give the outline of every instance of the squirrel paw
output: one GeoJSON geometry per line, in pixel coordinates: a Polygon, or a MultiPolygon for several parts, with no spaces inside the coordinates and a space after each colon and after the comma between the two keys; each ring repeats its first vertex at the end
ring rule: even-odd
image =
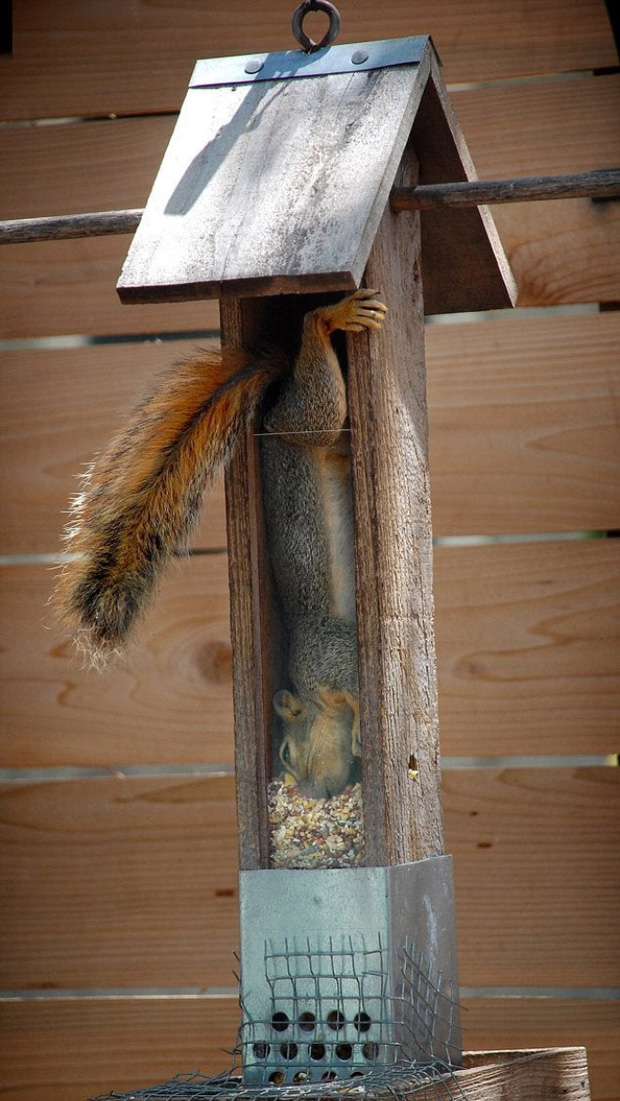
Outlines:
{"type": "Polygon", "coordinates": [[[317,312],[330,333],[337,330],[360,332],[367,328],[381,329],[388,308],[377,296],[379,292],[373,289],[361,288],[352,295],[345,298],[331,306],[321,307],[317,312]]]}

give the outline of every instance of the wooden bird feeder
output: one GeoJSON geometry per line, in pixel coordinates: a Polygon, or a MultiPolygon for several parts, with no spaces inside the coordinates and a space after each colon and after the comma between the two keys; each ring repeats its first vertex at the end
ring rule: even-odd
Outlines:
{"type": "MultiPolygon", "coordinates": [[[[307,870],[272,867],[267,794],[273,767],[273,694],[279,672],[274,658],[272,597],[261,497],[261,472],[256,434],[250,432],[235,456],[226,478],[233,655],[237,789],[241,878],[241,980],[248,1041],[244,1043],[244,1082],[273,1084],[322,1080],[328,1032],[320,1033],[317,1007],[328,1009],[329,996],[322,989],[311,1013],[307,1007],[309,972],[328,955],[336,987],[334,1007],[341,1053],[329,1063],[329,1078],[364,1072],[393,1060],[411,1005],[397,1023],[369,1007],[385,996],[391,1006],[402,994],[406,969],[397,959],[404,945],[445,1001],[458,998],[450,858],[443,853],[432,583],[432,556],[423,315],[502,308],[514,304],[514,284],[493,223],[485,207],[449,208],[395,213],[389,203],[393,187],[475,179],[474,168],[443,84],[436,52],[428,36],[200,61],[118,283],[122,302],[162,302],[219,297],[223,344],[251,348],[259,338],[294,339],[303,312],[363,285],[378,289],[390,312],[380,333],[346,335],[346,362],[354,509],[363,826],[358,867],[307,870]],[[334,963],[343,943],[372,954],[375,934],[387,959],[382,994],[371,988],[366,1007],[355,960],[346,959],[340,976],[334,963]],[[347,984],[357,982],[358,1014],[348,1013],[347,984]],[[261,978],[270,1000],[261,1010],[261,978]],[[278,1001],[278,983],[293,979],[278,1001]],[[303,1062],[311,1037],[315,1056],[303,1062]]],[[[589,1097],[582,1050],[461,1057],[457,1010],[453,1010],[449,1035],[438,1025],[427,1057],[435,1058],[437,1043],[466,1096],[470,1079],[486,1101],[501,1097],[508,1081],[517,1101],[569,1083],[573,1100],[589,1097]]]]}

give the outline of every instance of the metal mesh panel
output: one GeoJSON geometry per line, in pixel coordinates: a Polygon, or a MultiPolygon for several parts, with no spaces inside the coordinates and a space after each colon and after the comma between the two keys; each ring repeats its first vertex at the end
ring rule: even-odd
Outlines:
{"type": "Polygon", "coordinates": [[[251,1085],[322,1082],[367,1074],[376,1067],[407,1061],[423,1067],[437,1060],[449,1065],[455,1010],[452,992],[446,989],[441,975],[407,942],[398,954],[400,969],[395,978],[386,946],[378,939],[373,947],[355,945],[352,938],[340,946],[330,937],[327,948],[319,949],[308,940],[306,948],[291,947],[285,939],[282,951],[273,951],[265,944],[264,960],[265,976],[270,994],[270,1014],[267,1019],[253,1020],[242,1002],[244,1017],[240,1032],[241,1057],[246,1082],[251,1085]]]}
{"type": "Polygon", "coordinates": [[[460,1086],[451,1068],[437,1062],[429,1066],[420,1066],[414,1063],[401,1062],[368,1072],[362,1079],[358,1077],[312,1085],[268,1086],[256,1088],[244,1086],[240,1077],[230,1074],[208,1077],[198,1073],[178,1075],[167,1083],[122,1094],[113,1092],[100,1096],[92,1101],[340,1101],[362,1097],[364,1101],[406,1101],[417,1094],[443,1101],[467,1101],[467,1096],[460,1086]]]}

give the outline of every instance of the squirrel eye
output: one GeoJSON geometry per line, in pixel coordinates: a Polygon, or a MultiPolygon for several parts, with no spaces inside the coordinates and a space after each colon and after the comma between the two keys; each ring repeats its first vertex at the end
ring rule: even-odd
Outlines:
{"type": "Polygon", "coordinates": [[[290,764],[290,750],[288,740],[282,744],[280,751],[280,757],[284,764],[290,764]]]}

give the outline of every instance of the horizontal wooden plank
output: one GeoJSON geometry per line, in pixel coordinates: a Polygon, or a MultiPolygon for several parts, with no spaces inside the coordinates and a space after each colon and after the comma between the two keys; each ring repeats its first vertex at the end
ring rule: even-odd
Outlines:
{"type": "Polygon", "coordinates": [[[609,313],[523,322],[515,320],[469,325],[426,326],[433,528],[435,535],[609,529],[618,527],[620,492],[620,450],[614,412],[620,389],[620,315],[609,313]]]}
{"type": "MultiPolygon", "coordinates": [[[[0,542],[0,554],[56,553],[61,547],[62,532],[66,524],[69,500],[79,491],[77,476],[87,468],[95,453],[107,445],[143,394],[152,387],[158,375],[195,351],[193,342],[147,342],[135,344],[104,345],[49,351],[39,349],[0,354],[1,429],[0,434],[1,505],[5,523],[0,542]]],[[[226,548],[226,529],[222,480],[205,494],[204,522],[193,541],[205,549],[226,548]]]]}
{"type": "Polygon", "coordinates": [[[620,75],[568,78],[560,81],[489,85],[452,92],[451,98],[479,176],[483,179],[569,173],[614,166],[620,162],[620,139],[617,122],[620,103],[620,75]]]}
{"type": "Polygon", "coordinates": [[[109,119],[49,126],[0,130],[0,182],[1,186],[0,217],[4,219],[144,207],[176,121],[176,115],[109,119]]]}
{"type": "Polygon", "coordinates": [[[184,332],[219,328],[219,309],[216,301],[142,306],[122,306],[115,291],[116,284],[131,237],[115,237],[4,246],[0,271],[0,292],[3,302],[3,311],[0,323],[0,339],[62,335],[95,335],[141,333],[184,332]]]}
{"type": "MultiPolygon", "coordinates": [[[[179,106],[196,58],[291,48],[290,7],[282,0],[257,9],[240,0],[209,4],[208,10],[196,0],[186,0],[181,12],[173,5],[138,2],[128,6],[119,0],[106,6],[106,20],[102,21],[96,0],[65,0],[54,8],[54,19],[45,0],[37,0],[15,14],[13,57],[1,57],[3,94],[1,104],[3,116],[14,119],[167,110],[179,106]]],[[[617,65],[613,37],[604,5],[600,0],[568,0],[559,9],[555,0],[543,0],[534,14],[515,1],[497,6],[489,0],[469,0],[458,9],[424,0],[416,10],[416,22],[413,28],[409,10],[394,1],[377,9],[369,0],[341,0],[342,40],[357,42],[431,32],[444,62],[446,81],[475,81],[503,77],[600,68],[617,65]]],[[[305,25],[316,36],[323,33],[324,20],[305,25]]]]}
{"type": "MultiPolygon", "coordinates": [[[[437,641],[442,752],[447,756],[616,753],[620,703],[617,611],[620,546],[616,540],[585,542],[438,548],[435,556],[437,641]]],[[[232,698],[226,557],[207,555],[179,563],[170,573],[125,658],[102,674],[83,667],[47,605],[54,584],[52,571],[43,566],[7,567],[0,571],[2,624],[4,721],[0,738],[0,764],[5,767],[83,766],[233,761],[232,698]]]]}
{"type": "Polygon", "coordinates": [[[1,1032],[3,1045],[3,1082],[0,1086],[0,1096],[10,1101],[79,1101],[108,1093],[113,1089],[119,1093],[168,1081],[178,1073],[216,1074],[229,1068],[240,1017],[236,998],[200,998],[71,999],[32,1001],[0,1001],[1,1032]]]}
{"type": "MultiPolygon", "coordinates": [[[[615,412],[620,395],[620,313],[609,313],[560,318],[426,327],[431,435],[431,473],[435,535],[609,529],[619,525],[620,467],[615,412]]],[[[127,411],[162,369],[190,354],[192,342],[144,343],[56,350],[24,350],[0,354],[1,433],[0,462],[2,508],[5,524],[0,539],[0,554],[53,553],[58,549],[68,501],[77,489],[75,477],[120,426],[127,411]]],[[[208,495],[194,545],[206,548],[225,546],[224,506],[221,487],[208,495]]]]}
{"type": "MultiPolygon", "coordinates": [[[[100,120],[75,124],[0,130],[0,219],[143,207],[147,198],[175,124],[175,116],[144,116],[100,120]]],[[[616,165],[620,162],[620,139],[617,122],[620,93],[620,75],[544,83],[501,84],[451,93],[452,101],[480,178],[572,173],[616,165]]]]}
{"type": "MultiPolygon", "coordinates": [[[[168,1081],[176,1074],[199,1070],[209,1075],[228,1068],[239,1016],[236,999],[220,997],[168,998],[35,1000],[0,1003],[5,1049],[4,1093],[13,1101],[76,1101],[111,1091],[123,1092],[168,1081]]],[[[617,1101],[620,1076],[617,1041],[620,1018],[617,1004],[575,1000],[527,999],[465,999],[464,1008],[472,1040],[478,1035],[509,1038],[507,1043],[490,1043],[489,1049],[524,1047],[523,1038],[534,1035],[535,1047],[564,1046],[587,1043],[589,1076],[593,1097],[600,1101],[617,1101]]],[[[480,1063],[481,1055],[473,1048],[466,1064],[480,1063]]]]}
{"type": "Polygon", "coordinates": [[[464,985],[616,986],[620,971],[620,961],[610,934],[616,918],[611,916],[607,930],[606,907],[616,908],[620,899],[620,859],[615,841],[620,817],[620,771],[611,767],[585,770],[541,769],[451,771],[444,772],[443,795],[446,818],[446,849],[454,854],[460,978],[464,985]]]}
{"type": "MultiPolygon", "coordinates": [[[[235,965],[231,952],[237,945],[236,825],[233,777],[170,777],[152,779],[116,778],[4,785],[2,796],[2,880],[6,887],[2,918],[5,947],[0,983],[5,989],[44,988],[230,986],[235,965]]],[[[620,984],[616,917],[620,900],[620,856],[616,842],[620,807],[620,769],[599,767],[586,769],[495,769],[449,770],[443,779],[447,850],[454,854],[460,979],[466,986],[616,986],[620,984]]]]}
{"type": "Polygon", "coordinates": [[[616,539],[599,542],[438,548],[435,557],[436,591],[436,623],[441,747],[443,754],[616,753],[620,683],[618,604],[620,552],[616,539]]]}

